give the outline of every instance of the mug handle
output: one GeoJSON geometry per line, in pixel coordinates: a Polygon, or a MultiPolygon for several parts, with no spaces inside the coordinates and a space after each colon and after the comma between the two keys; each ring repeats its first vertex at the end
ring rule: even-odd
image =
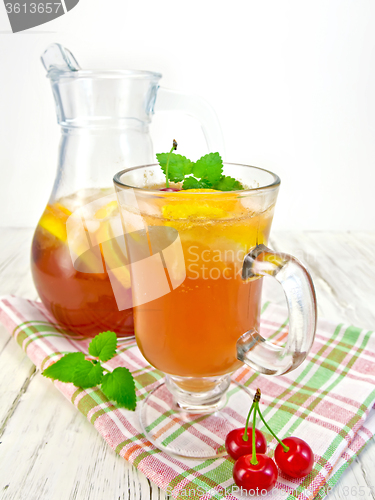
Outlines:
{"type": "Polygon", "coordinates": [[[281,375],[297,368],[305,359],[312,345],[316,331],[317,311],[315,289],[310,275],[306,268],[294,257],[287,254],[274,252],[264,245],[260,244],[253,248],[245,257],[242,270],[242,280],[270,275],[274,277],[281,284],[287,300],[289,315],[289,330],[285,348],[266,340],[255,330],[251,330],[242,335],[237,342],[237,356],[239,360],[245,363],[260,373],[268,375],[281,375]]]}
{"type": "Polygon", "coordinates": [[[181,112],[195,118],[200,122],[208,148],[210,152],[219,152],[224,159],[225,154],[224,147],[224,141],[223,136],[217,115],[209,103],[204,98],[197,96],[177,91],[159,87],[156,99],[155,111],[166,111],[181,112]]]}

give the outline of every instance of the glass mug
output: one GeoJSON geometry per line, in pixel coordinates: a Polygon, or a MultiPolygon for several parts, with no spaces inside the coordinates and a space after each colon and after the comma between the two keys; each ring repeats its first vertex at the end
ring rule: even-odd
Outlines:
{"type": "MultiPolygon", "coordinates": [[[[165,183],[165,177],[158,164],[127,169],[115,174],[114,181],[123,227],[128,263],[125,270],[131,275],[136,340],[141,352],[150,364],[165,374],[166,385],[173,396],[175,410],[194,414],[211,413],[221,409],[225,403],[231,374],[246,363],[259,373],[270,375],[280,375],[296,368],[302,363],[311,348],[316,328],[316,301],[314,288],[310,275],[303,265],[290,255],[273,252],[267,246],[280,180],[278,176],[266,170],[244,165],[224,164],[224,174],[239,179],[246,188],[242,191],[224,192],[209,190],[169,192],[157,190],[165,183]],[[262,284],[262,278],[266,275],[274,276],[283,287],[289,310],[289,331],[285,348],[265,340],[259,333],[262,284]]],[[[151,441],[156,442],[143,421],[143,427],[151,441]]],[[[142,413],[147,412],[147,399],[142,405],[142,413]]]]}

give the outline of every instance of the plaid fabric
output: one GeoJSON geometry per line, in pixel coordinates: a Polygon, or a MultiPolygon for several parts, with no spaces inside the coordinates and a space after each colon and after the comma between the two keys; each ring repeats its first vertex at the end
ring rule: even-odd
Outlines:
{"type": "MultiPolygon", "coordinates": [[[[372,333],[352,326],[338,325],[320,319],[315,342],[307,360],[295,371],[279,377],[267,377],[256,374],[246,366],[234,373],[233,378],[253,392],[258,386],[262,390],[263,414],[280,438],[292,435],[305,439],[312,446],[315,456],[315,464],[312,472],[302,480],[291,479],[281,473],[274,489],[263,498],[282,499],[310,499],[325,496],[327,489],[334,486],[345,469],[375,433],[375,411],[371,410],[375,402],[375,337],[372,333]]],[[[115,451],[130,462],[161,488],[168,491],[174,498],[196,500],[245,498],[235,487],[232,477],[233,460],[227,457],[207,460],[194,460],[175,458],[155,448],[141,432],[137,413],[118,408],[104,396],[98,388],[83,390],[68,384],[54,382],[55,386],[82,412],[115,451]]],[[[46,311],[41,303],[9,296],[0,299],[0,319],[38,368],[43,369],[67,352],[80,350],[86,353],[90,339],[67,337],[46,311]]],[[[148,365],[137,348],[134,339],[120,340],[121,354],[106,364],[109,369],[124,365],[132,371],[136,384],[138,399],[142,399],[163,380],[163,375],[148,365]]],[[[263,309],[261,331],[264,336],[281,341],[285,337],[286,313],[284,309],[267,303],[263,309]]],[[[258,426],[265,434],[270,444],[268,453],[273,454],[276,443],[259,421],[258,426]]],[[[190,437],[202,426],[202,415],[199,422],[183,430],[190,437]]],[[[174,439],[175,429],[165,426],[166,439],[174,439]]],[[[158,418],[162,422],[166,415],[161,411],[158,418]]]]}

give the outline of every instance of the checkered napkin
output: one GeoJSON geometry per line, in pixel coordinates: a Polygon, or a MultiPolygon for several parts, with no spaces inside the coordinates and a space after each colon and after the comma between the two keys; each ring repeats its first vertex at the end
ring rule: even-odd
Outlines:
{"type": "MultiPolygon", "coordinates": [[[[234,380],[245,386],[253,393],[258,386],[262,390],[263,414],[271,426],[281,438],[292,435],[305,439],[312,446],[315,456],[314,470],[303,479],[291,479],[281,473],[274,489],[262,498],[283,499],[310,499],[325,496],[327,489],[334,486],[345,469],[375,433],[375,412],[372,408],[375,402],[375,334],[352,326],[338,325],[320,319],[315,342],[307,360],[297,370],[279,377],[260,376],[244,366],[233,375],[234,380]]],[[[235,486],[232,477],[233,460],[227,457],[203,460],[175,458],[155,448],[142,434],[137,413],[118,408],[97,388],[84,390],[55,381],[55,386],[86,416],[115,452],[128,460],[151,480],[175,498],[187,500],[230,499],[246,498],[235,486]]],[[[66,336],[40,303],[11,296],[0,299],[0,320],[38,368],[44,369],[64,353],[79,350],[86,353],[90,339],[66,336]]],[[[120,365],[128,367],[134,375],[139,401],[162,382],[163,375],[148,365],[137,348],[133,338],[120,341],[120,354],[106,364],[111,370],[120,365]]],[[[287,322],[285,309],[271,304],[264,304],[262,315],[261,333],[266,337],[281,341],[286,335],[285,327],[287,322]]],[[[183,430],[191,442],[205,428],[201,420],[183,430]]],[[[258,425],[270,443],[271,456],[277,443],[259,421],[258,425]]],[[[172,440],[175,430],[164,424],[166,439],[172,440]]],[[[161,406],[157,422],[162,426],[167,413],[161,406]]],[[[210,438],[222,442],[223,437],[216,428],[217,436],[211,428],[210,438]]],[[[243,403],[246,408],[251,404],[251,398],[243,403]]],[[[244,423],[243,418],[237,426],[244,423]]],[[[223,410],[230,412],[230,407],[223,410]]]]}

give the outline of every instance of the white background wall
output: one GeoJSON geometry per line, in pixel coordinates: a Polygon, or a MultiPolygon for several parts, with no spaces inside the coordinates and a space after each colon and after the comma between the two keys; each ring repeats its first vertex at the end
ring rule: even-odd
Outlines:
{"type": "MultiPolygon", "coordinates": [[[[49,196],[54,178],[59,134],[51,91],[39,58],[46,46],[56,41],[70,48],[83,68],[156,70],[163,73],[162,85],[201,95],[213,105],[220,119],[226,143],[226,160],[256,165],[275,171],[283,179],[274,226],[278,229],[374,230],[375,142],[375,0],[226,0],[191,0],[187,2],[164,0],[80,0],[79,4],[65,16],[29,31],[12,35],[4,7],[0,8],[0,225],[35,226],[49,196]]],[[[156,152],[167,150],[172,136],[186,143],[183,152],[194,157],[205,152],[199,128],[194,120],[155,115],[152,130],[156,152]]]]}

